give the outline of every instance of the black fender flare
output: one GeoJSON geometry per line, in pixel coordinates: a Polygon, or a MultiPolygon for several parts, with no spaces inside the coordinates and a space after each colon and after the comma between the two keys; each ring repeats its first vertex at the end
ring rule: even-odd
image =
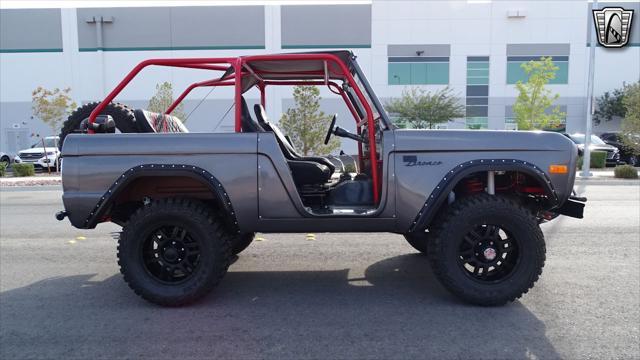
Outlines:
{"type": "Polygon", "coordinates": [[[437,211],[447,198],[449,194],[458,183],[462,179],[472,173],[486,171],[516,171],[525,173],[537,179],[542,185],[550,201],[550,206],[553,208],[559,206],[561,202],[555,190],[551,181],[545,172],[537,166],[529,162],[513,159],[478,159],[468,161],[458,165],[447,172],[447,173],[436,186],[428,197],[409,228],[409,232],[413,232],[419,229],[423,229],[427,227],[436,215],[437,211]]]}
{"type": "Polygon", "coordinates": [[[98,201],[90,213],[85,221],[85,228],[94,228],[113,202],[122,191],[134,180],[143,177],[186,176],[198,180],[203,181],[215,195],[214,200],[217,204],[227,215],[225,218],[230,228],[239,233],[240,232],[236,215],[227,192],[220,181],[213,175],[206,170],[196,166],[183,164],[144,164],[133,167],[126,171],[118,177],[98,201]]]}

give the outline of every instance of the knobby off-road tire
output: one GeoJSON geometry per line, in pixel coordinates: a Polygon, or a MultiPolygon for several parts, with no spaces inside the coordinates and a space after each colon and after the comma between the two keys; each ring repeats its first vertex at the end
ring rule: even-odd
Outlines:
{"type": "Polygon", "coordinates": [[[165,306],[178,306],[190,303],[206,295],[216,286],[226,273],[231,260],[231,237],[220,220],[215,217],[208,207],[199,202],[187,199],[178,199],[170,198],[155,201],[137,210],[124,227],[118,243],[118,263],[125,280],[136,294],[153,303],[165,306]]]}
{"type": "Polygon", "coordinates": [[[253,241],[256,233],[245,233],[233,237],[231,248],[233,249],[231,251],[233,255],[237,255],[247,248],[253,241]]]}
{"type": "Polygon", "coordinates": [[[429,236],[431,234],[421,231],[417,232],[404,234],[406,240],[413,248],[417,250],[423,254],[428,254],[428,246],[429,236]]]}
{"type": "MultiPolygon", "coordinates": [[[[138,132],[135,122],[136,122],[133,110],[127,107],[126,105],[118,103],[109,103],[101,113],[103,115],[110,115],[113,119],[118,130],[122,133],[133,133],[138,132]]],[[[72,133],[77,133],[81,132],[81,125],[82,121],[88,118],[93,110],[101,103],[99,102],[93,102],[84,105],[75,110],[67,119],[64,123],[59,138],[60,136],[59,146],[61,150],[66,136],[72,133]]]]}
{"type": "Polygon", "coordinates": [[[543,235],[532,213],[514,200],[486,194],[482,194],[462,199],[454,203],[433,229],[433,236],[428,243],[428,255],[433,271],[444,287],[463,300],[477,305],[488,306],[501,305],[519,298],[531,289],[541,274],[544,266],[546,249],[543,235]],[[493,264],[493,270],[488,264],[493,264]]]}

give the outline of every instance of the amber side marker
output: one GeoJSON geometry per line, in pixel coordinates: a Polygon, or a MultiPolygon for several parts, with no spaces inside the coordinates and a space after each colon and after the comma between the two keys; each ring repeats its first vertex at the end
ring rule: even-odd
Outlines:
{"type": "Polygon", "coordinates": [[[549,172],[553,174],[566,174],[568,173],[568,169],[567,165],[550,165],[549,168],[549,172]]]}

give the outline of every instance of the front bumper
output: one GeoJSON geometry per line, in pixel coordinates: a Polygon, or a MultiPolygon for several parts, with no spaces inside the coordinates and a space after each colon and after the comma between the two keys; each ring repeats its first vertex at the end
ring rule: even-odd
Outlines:
{"type": "Polygon", "coordinates": [[[554,211],[559,214],[571,217],[582,219],[584,216],[584,212],[585,202],[587,201],[586,197],[580,197],[572,195],[564,202],[562,206],[554,211]]]}
{"type": "Polygon", "coordinates": [[[49,167],[54,168],[56,167],[57,159],[57,155],[52,155],[47,157],[43,157],[38,159],[23,159],[17,154],[14,158],[14,163],[25,163],[32,164],[36,167],[45,168],[49,167]]]}

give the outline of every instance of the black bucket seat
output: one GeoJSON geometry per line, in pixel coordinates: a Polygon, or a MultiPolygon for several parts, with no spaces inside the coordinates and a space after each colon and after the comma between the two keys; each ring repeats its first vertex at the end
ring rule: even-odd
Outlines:
{"type": "MultiPolygon", "coordinates": [[[[327,183],[332,174],[334,169],[324,164],[317,162],[304,159],[297,159],[291,158],[288,154],[283,152],[292,175],[295,185],[300,186],[322,184],[327,183]]],[[[244,97],[242,97],[241,119],[242,132],[260,132],[271,131],[252,118],[244,97]]],[[[276,134],[277,141],[280,145],[280,140],[276,134]]]]}
{"type": "Polygon", "coordinates": [[[254,109],[258,122],[264,130],[274,133],[281,149],[286,158],[290,160],[298,160],[311,161],[326,166],[330,169],[331,173],[335,172],[335,165],[326,158],[318,156],[304,156],[299,154],[280,129],[274,124],[268,121],[264,107],[260,104],[254,105],[254,109]]]}

